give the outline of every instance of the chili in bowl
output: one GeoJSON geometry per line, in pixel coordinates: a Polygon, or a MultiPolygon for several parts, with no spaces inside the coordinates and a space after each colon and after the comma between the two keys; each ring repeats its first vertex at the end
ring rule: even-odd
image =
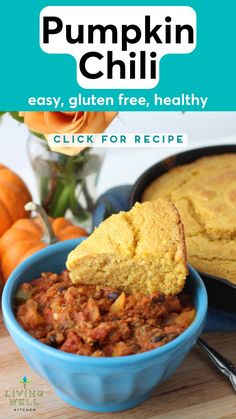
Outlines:
{"type": "Polygon", "coordinates": [[[31,336],[48,345],[67,352],[90,356],[121,356],[144,352],[164,345],[179,336],[192,322],[195,316],[195,310],[188,295],[183,293],[178,296],[169,296],[156,292],[148,296],[140,293],[129,294],[104,286],[78,284],[72,284],[67,269],[60,274],[50,273],[42,273],[38,279],[21,284],[17,291],[15,299],[16,305],[15,313],[17,321],[31,336]]]}
{"type": "Polygon", "coordinates": [[[126,294],[121,291],[99,286],[71,284],[67,271],[63,271],[68,254],[82,239],[55,244],[38,252],[26,260],[13,272],[4,289],[3,296],[3,313],[6,326],[13,339],[30,366],[50,383],[61,398],[69,404],[87,410],[101,412],[119,411],[133,407],[149,397],[155,386],[174,373],[196,341],[203,328],[207,309],[207,295],[201,279],[195,270],[189,267],[189,274],[183,294],[173,297],[157,293],[147,296],[140,294],[126,294]]]}

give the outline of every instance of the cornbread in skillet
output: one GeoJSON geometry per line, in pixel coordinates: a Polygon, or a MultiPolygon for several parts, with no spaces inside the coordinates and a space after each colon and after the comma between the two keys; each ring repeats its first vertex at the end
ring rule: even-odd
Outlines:
{"type": "Polygon", "coordinates": [[[179,212],[185,228],[186,243],[188,256],[188,260],[194,267],[203,272],[227,279],[236,284],[236,154],[224,154],[224,155],[205,157],[197,160],[193,163],[177,167],[156,179],[144,192],[142,201],[153,201],[160,198],[168,198],[174,203],[179,212]]]}
{"type": "Polygon", "coordinates": [[[166,295],[179,293],[183,288],[187,273],[185,244],[183,226],[176,208],[169,200],[159,199],[153,202],[138,203],[128,212],[121,212],[108,218],[93,232],[91,236],[70,253],[67,260],[67,265],[72,282],[90,284],[105,284],[117,289],[121,289],[127,292],[141,292],[147,295],[158,290],[166,295]]]}

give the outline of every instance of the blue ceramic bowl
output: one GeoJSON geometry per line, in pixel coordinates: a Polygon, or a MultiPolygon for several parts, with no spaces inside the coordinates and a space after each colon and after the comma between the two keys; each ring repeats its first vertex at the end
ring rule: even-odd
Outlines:
{"type": "Polygon", "coordinates": [[[81,242],[81,238],[58,243],[50,246],[36,253],[25,261],[13,272],[4,288],[2,305],[5,324],[9,332],[28,364],[52,385],[59,397],[73,406],[86,410],[100,412],[113,412],[131,408],[146,400],[157,385],[172,375],[195,343],[203,328],[207,310],[207,294],[203,283],[199,275],[193,268],[189,267],[190,272],[187,283],[188,292],[192,295],[197,312],[195,319],[188,329],[171,342],[159,348],[143,353],[129,356],[109,358],[97,358],[66,353],[48,346],[38,341],[25,332],[15,319],[12,307],[15,293],[21,283],[37,277],[44,271],[49,271],[59,273],[64,269],[68,253],[81,242]]]}

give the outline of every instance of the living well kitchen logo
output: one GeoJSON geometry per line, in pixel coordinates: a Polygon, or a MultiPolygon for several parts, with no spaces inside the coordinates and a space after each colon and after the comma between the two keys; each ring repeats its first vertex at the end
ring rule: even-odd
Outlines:
{"type": "MultiPolygon", "coordinates": [[[[69,54],[75,58],[77,65],[77,80],[79,85],[86,89],[152,89],[159,83],[160,64],[161,58],[168,54],[189,54],[196,48],[196,14],[193,8],[186,6],[90,6],[47,6],[40,13],[40,46],[43,51],[49,54],[69,54]]],[[[173,68],[173,77],[176,76],[173,68]]]]}
{"type": "Polygon", "coordinates": [[[40,405],[40,401],[41,401],[44,395],[43,390],[39,390],[32,387],[28,385],[32,382],[24,375],[19,381],[20,387],[13,389],[6,389],[4,395],[6,399],[8,399],[9,404],[14,411],[15,412],[35,412],[40,405]]]}

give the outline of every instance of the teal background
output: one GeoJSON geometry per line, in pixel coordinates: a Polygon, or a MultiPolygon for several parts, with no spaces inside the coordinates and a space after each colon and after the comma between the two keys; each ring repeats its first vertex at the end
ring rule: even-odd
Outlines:
{"type": "MultiPolygon", "coordinates": [[[[28,98],[32,96],[61,96],[65,102],[71,96],[75,96],[79,93],[88,96],[93,93],[97,95],[117,96],[120,91],[102,90],[91,91],[83,89],[76,83],[76,63],[72,56],[60,55],[50,55],[43,52],[39,45],[39,15],[42,8],[51,5],[136,5],[165,5],[192,6],[197,13],[197,46],[193,53],[184,55],[168,55],[161,60],[160,69],[160,81],[156,88],[151,90],[120,90],[130,96],[139,96],[152,97],[155,92],[160,96],[178,96],[182,93],[209,97],[205,110],[224,111],[236,111],[236,85],[235,81],[236,73],[236,49],[235,45],[236,37],[235,25],[236,11],[236,1],[202,0],[183,1],[169,0],[130,1],[120,0],[101,1],[59,0],[29,0],[25,1],[13,0],[6,0],[1,2],[0,11],[0,42],[1,54],[0,77],[0,111],[31,110],[53,110],[53,107],[32,107],[27,104],[28,98]]],[[[147,108],[138,105],[129,107],[116,108],[121,111],[150,111],[157,110],[170,111],[185,110],[200,111],[200,107],[181,107],[173,106],[159,107],[151,106],[147,108]]],[[[86,110],[110,110],[110,108],[100,106],[96,109],[87,107],[86,110]]],[[[66,107],[62,110],[73,110],[66,107]]]]}

